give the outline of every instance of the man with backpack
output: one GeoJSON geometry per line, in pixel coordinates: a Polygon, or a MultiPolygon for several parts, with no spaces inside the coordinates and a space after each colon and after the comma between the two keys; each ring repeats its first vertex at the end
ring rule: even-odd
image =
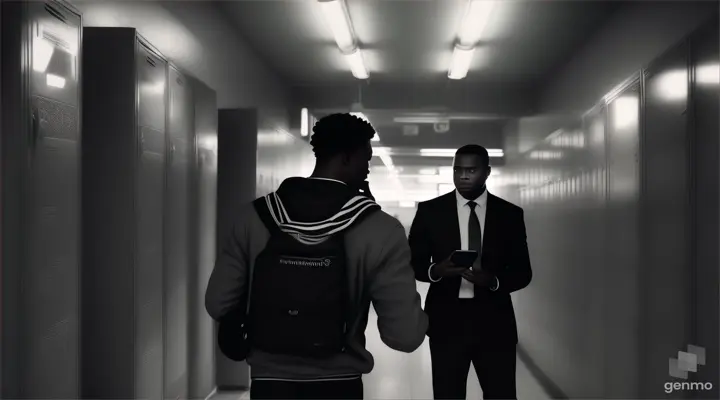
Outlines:
{"type": "Polygon", "coordinates": [[[220,322],[219,343],[224,353],[237,360],[246,359],[251,367],[251,399],[363,399],[362,375],[371,372],[374,364],[373,357],[365,348],[365,331],[371,302],[377,314],[380,337],[385,344],[394,350],[411,353],[423,343],[428,324],[416,286],[409,247],[403,227],[396,219],[380,210],[369,192],[366,181],[372,156],[371,139],[376,133],[370,124],[350,114],[333,114],[319,120],[314,127],[311,142],[317,161],[311,178],[287,178],[276,191],[242,208],[230,238],[218,258],[207,288],[205,303],[211,317],[220,322]]]}

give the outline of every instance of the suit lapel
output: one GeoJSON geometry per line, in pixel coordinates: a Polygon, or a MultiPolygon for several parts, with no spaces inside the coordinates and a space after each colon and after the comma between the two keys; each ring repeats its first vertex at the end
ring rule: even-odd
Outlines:
{"type": "Polygon", "coordinates": [[[451,224],[448,228],[447,244],[453,251],[461,248],[460,226],[459,222],[457,201],[455,191],[452,191],[447,197],[447,205],[445,208],[447,211],[447,215],[446,219],[451,224]]]}
{"type": "Polygon", "coordinates": [[[497,198],[488,192],[487,205],[484,228],[482,233],[483,237],[483,249],[481,257],[482,265],[486,265],[487,257],[488,252],[492,252],[496,245],[495,240],[497,232],[497,198]]]}

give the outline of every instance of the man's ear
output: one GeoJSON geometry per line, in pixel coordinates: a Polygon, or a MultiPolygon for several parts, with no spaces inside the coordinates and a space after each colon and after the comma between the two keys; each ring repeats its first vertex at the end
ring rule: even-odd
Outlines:
{"type": "Polygon", "coordinates": [[[485,178],[488,178],[491,174],[492,169],[489,165],[487,168],[487,177],[485,178]]]}

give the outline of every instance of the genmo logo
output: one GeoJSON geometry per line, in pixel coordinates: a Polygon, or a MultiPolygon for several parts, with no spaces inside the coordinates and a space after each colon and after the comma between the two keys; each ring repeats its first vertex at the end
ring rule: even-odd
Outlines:
{"type": "Polygon", "coordinates": [[[714,387],[711,382],[697,382],[687,381],[689,372],[697,372],[699,365],[705,365],[706,360],[705,357],[706,353],[703,347],[692,345],[687,345],[687,351],[678,351],[678,358],[669,358],[669,375],[674,378],[685,380],[685,382],[678,381],[672,382],[665,382],[664,389],[666,393],[670,393],[680,391],[695,391],[710,390],[714,387]]]}
{"type": "Polygon", "coordinates": [[[664,389],[666,393],[670,393],[680,391],[694,391],[711,390],[713,387],[712,382],[665,382],[664,389]]]}

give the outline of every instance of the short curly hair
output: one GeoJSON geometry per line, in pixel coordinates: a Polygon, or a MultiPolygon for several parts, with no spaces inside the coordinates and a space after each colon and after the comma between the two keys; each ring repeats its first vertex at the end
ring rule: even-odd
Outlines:
{"type": "Polygon", "coordinates": [[[351,152],[365,146],[376,134],[375,130],[370,123],[354,115],[347,113],[337,113],[328,115],[318,120],[313,128],[313,133],[310,143],[317,159],[325,159],[343,153],[351,152]]]}
{"type": "Polygon", "coordinates": [[[489,154],[486,148],[482,146],[474,144],[469,144],[463,146],[456,151],[456,155],[475,155],[479,157],[484,166],[490,166],[489,158],[489,154]]]}

